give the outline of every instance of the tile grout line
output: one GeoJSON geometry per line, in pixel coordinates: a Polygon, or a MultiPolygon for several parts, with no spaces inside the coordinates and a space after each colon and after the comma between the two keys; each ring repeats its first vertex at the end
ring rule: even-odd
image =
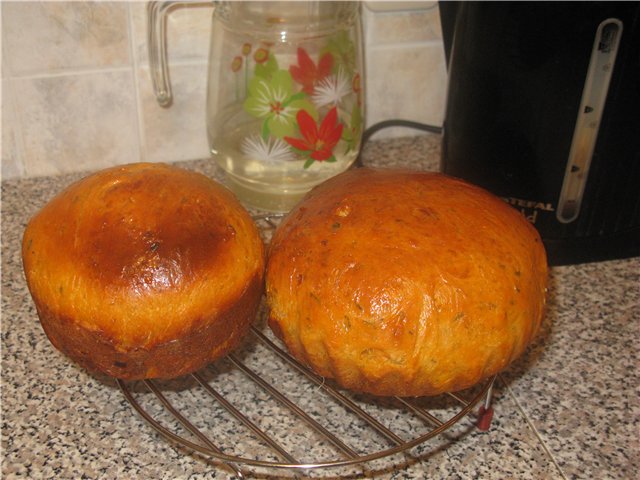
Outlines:
{"type": "Polygon", "coordinates": [[[101,67],[87,68],[77,67],[63,70],[63,69],[54,70],[47,72],[23,73],[9,75],[4,79],[17,79],[26,80],[37,79],[56,78],[68,76],[86,75],[102,73],[114,73],[126,71],[130,69],[131,65],[124,65],[120,66],[116,66],[100,68],[101,67]]]}
{"type": "MultiPolygon", "coordinates": [[[[13,128],[15,148],[16,165],[18,172],[18,178],[23,178],[27,176],[27,167],[25,161],[25,153],[26,149],[22,125],[22,113],[16,104],[15,87],[12,82],[2,78],[6,91],[0,94],[0,101],[3,109],[6,108],[10,110],[10,118],[12,118],[14,123],[13,128]],[[6,94],[8,90],[9,95],[6,94]]],[[[0,179],[5,178],[0,170],[0,179]]],[[[0,140],[0,147],[3,145],[0,140]]]]}
{"type": "Polygon", "coordinates": [[[523,416],[527,424],[534,434],[540,443],[544,451],[551,460],[564,480],[568,480],[568,478],[565,474],[544,440],[542,436],[533,423],[533,422],[529,417],[522,406],[511,388],[503,378],[501,375],[499,375],[502,385],[507,391],[518,409],[523,416]]]}
{"type": "Polygon", "coordinates": [[[369,51],[394,51],[406,49],[431,48],[435,47],[442,48],[442,39],[434,39],[432,40],[419,40],[396,43],[371,43],[366,46],[369,51]]]}
{"type": "MultiPolygon", "coordinates": [[[[22,80],[56,78],[70,76],[75,76],[96,74],[124,72],[129,71],[134,67],[141,68],[149,68],[148,63],[134,64],[132,59],[132,63],[128,65],[105,67],[84,68],[82,67],[71,68],[67,70],[59,70],[48,72],[26,73],[13,75],[13,73],[4,77],[3,80],[14,79],[22,80]]],[[[196,66],[203,65],[207,63],[206,59],[176,59],[171,61],[171,65],[182,66],[196,66]]],[[[130,45],[130,52],[133,56],[133,45],[130,45]]]]}

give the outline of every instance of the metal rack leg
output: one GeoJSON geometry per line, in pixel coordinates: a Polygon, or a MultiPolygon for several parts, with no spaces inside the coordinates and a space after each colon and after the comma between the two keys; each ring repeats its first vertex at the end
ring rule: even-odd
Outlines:
{"type": "Polygon", "coordinates": [[[478,418],[476,424],[477,428],[482,431],[488,431],[490,428],[494,412],[493,407],[491,406],[493,394],[493,388],[495,381],[497,377],[494,377],[488,390],[485,399],[484,404],[480,408],[478,414],[478,418]]]}

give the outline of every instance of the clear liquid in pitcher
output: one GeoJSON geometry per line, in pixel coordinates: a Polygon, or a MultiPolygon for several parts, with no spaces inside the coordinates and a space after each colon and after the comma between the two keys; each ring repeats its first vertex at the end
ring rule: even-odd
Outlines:
{"type": "Polygon", "coordinates": [[[211,153],[218,164],[226,173],[229,187],[249,206],[276,212],[285,212],[290,210],[312,187],[345,170],[352,164],[358,153],[357,149],[349,148],[344,140],[338,141],[331,161],[310,161],[306,157],[296,154],[284,140],[272,137],[265,139],[254,132],[260,132],[260,122],[246,118],[240,110],[235,117],[245,120],[234,121],[234,117],[230,117],[227,123],[228,127],[221,131],[222,135],[217,139],[212,139],[210,144],[218,147],[211,153]]]}
{"type": "Polygon", "coordinates": [[[223,58],[216,66],[218,82],[209,82],[215,85],[215,110],[209,97],[208,138],[213,158],[226,173],[228,186],[248,206],[275,212],[287,212],[314,186],[345,170],[353,163],[359,151],[363,124],[361,76],[361,54],[352,36],[353,32],[342,30],[333,35],[302,42],[274,45],[254,38],[225,48],[223,58]]]}

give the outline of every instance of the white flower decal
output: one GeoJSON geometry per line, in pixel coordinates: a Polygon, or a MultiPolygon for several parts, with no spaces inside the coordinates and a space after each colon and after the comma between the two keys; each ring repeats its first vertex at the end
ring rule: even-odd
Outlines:
{"type": "Polygon", "coordinates": [[[336,106],[341,102],[342,98],[352,93],[351,83],[349,78],[345,73],[341,67],[336,74],[326,77],[316,85],[312,99],[314,103],[317,107],[330,106],[336,106]]]}
{"type": "Polygon", "coordinates": [[[256,160],[266,163],[277,163],[295,160],[295,156],[286,143],[280,139],[270,137],[266,140],[257,134],[243,139],[241,146],[242,153],[256,160]]]}

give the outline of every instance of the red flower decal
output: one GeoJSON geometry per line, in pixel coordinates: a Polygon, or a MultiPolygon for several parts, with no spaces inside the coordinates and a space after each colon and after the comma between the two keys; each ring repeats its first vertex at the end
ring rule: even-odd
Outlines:
{"type": "Polygon", "coordinates": [[[333,150],[341,137],[343,129],[343,124],[338,123],[336,107],[333,107],[326,115],[319,127],[316,124],[312,117],[305,110],[299,110],[296,117],[303,139],[294,138],[285,136],[283,139],[296,149],[305,152],[309,152],[309,156],[312,160],[321,161],[330,160],[333,156],[333,150]]]}
{"type": "Polygon", "coordinates": [[[291,75],[294,80],[302,85],[302,90],[309,95],[313,94],[315,85],[324,78],[330,74],[333,64],[333,57],[330,53],[326,53],[320,58],[317,67],[304,48],[298,48],[297,53],[298,61],[298,65],[291,65],[289,70],[291,75]]]}

